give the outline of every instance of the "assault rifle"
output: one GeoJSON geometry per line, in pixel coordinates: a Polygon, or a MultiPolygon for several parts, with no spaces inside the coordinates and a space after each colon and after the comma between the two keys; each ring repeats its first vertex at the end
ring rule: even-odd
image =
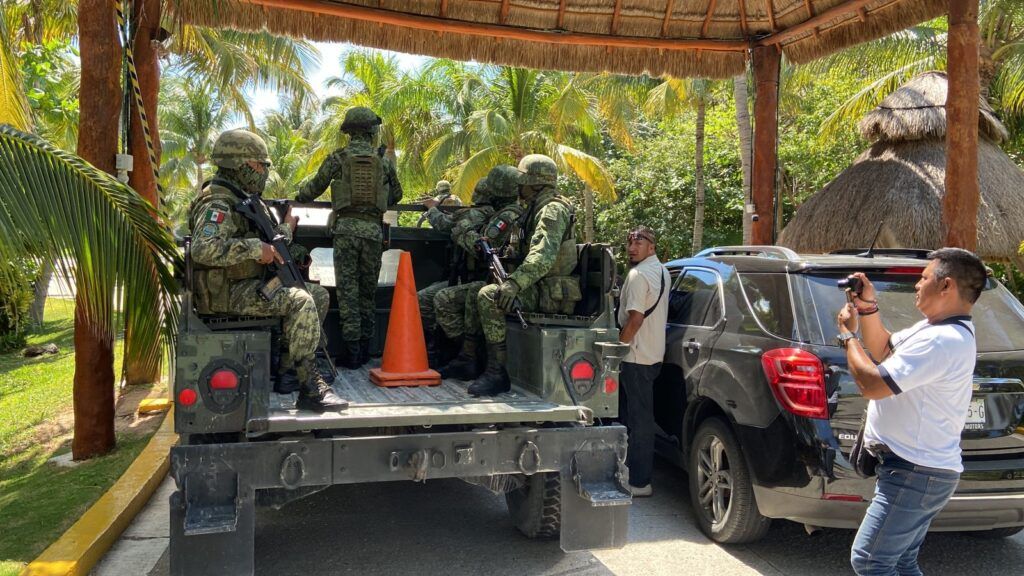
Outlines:
{"type": "MultiPolygon", "coordinates": [[[[272,245],[284,263],[271,262],[270,266],[275,275],[259,289],[260,296],[269,302],[282,288],[291,287],[307,290],[304,279],[289,250],[284,235],[277,232],[269,215],[269,209],[264,206],[262,200],[256,196],[248,196],[240,201],[236,206],[236,211],[252,223],[263,241],[272,245]]],[[[319,349],[324,355],[330,365],[333,377],[337,378],[337,370],[330,355],[327,350],[325,334],[321,329],[320,334],[319,349]]]]}
{"type": "MultiPolygon", "coordinates": [[[[490,269],[496,279],[500,283],[505,282],[509,277],[501,262],[497,251],[490,244],[486,238],[481,237],[475,242],[487,259],[490,269]]],[[[527,329],[529,326],[523,315],[521,302],[518,298],[514,299],[512,308],[518,319],[523,329],[527,329]]]]}

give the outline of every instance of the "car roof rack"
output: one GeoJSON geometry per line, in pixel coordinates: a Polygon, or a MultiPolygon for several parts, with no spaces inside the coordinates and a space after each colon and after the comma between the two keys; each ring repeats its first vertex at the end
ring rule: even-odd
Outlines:
{"type": "Polygon", "coordinates": [[[859,248],[850,248],[831,251],[829,254],[836,255],[848,255],[865,257],[870,258],[876,256],[903,257],[926,260],[931,250],[926,249],[902,248],[875,248],[871,249],[859,248]]]}
{"type": "Polygon", "coordinates": [[[794,251],[786,247],[769,245],[737,245],[735,246],[725,246],[708,248],[696,254],[695,257],[734,256],[753,256],[791,261],[799,260],[799,255],[794,251]]]}

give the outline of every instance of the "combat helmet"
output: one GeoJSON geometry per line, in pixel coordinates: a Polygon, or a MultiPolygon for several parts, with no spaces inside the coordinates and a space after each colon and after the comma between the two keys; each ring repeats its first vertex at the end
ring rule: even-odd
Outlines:
{"type": "Polygon", "coordinates": [[[344,120],[340,128],[341,131],[349,134],[361,132],[375,132],[381,124],[382,120],[377,114],[367,107],[353,107],[346,112],[344,120]]]}
{"type": "Polygon", "coordinates": [[[439,180],[435,186],[435,192],[439,194],[450,193],[451,189],[451,185],[449,181],[445,180],[439,180]]]}
{"type": "Polygon", "coordinates": [[[211,162],[218,167],[235,170],[240,168],[248,161],[255,161],[268,164],[270,163],[268,147],[261,137],[254,133],[241,129],[227,130],[220,134],[214,144],[211,156],[211,162]]]}
{"type": "Polygon", "coordinates": [[[483,205],[491,203],[492,197],[490,184],[487,176],[478,180],[474,187],[471,198],[471,205],[483,205]]]}
{"type": "Polygon", "coordinates": [[[491,169],[487,177],[488,186],[491,200],[508,199],[516,198],[519,194],[520,185],[523,183],[523,173],[514,167],[509,165],[500,165],[491,169]]]}
{"type": "Polygon", "coordinates": [[[549,156],[538,154],[531,154],[522,158],[517,169],[523,174],[521,183],[525,186],[531,186],[556,185],[558,172],[555,162],[549,156]]]}

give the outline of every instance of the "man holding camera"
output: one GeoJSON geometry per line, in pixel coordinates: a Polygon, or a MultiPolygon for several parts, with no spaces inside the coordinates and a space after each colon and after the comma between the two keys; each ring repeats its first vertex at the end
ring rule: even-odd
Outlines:
{"type": "Polygon", "coordinates": [[[883,327],[874,286],[862,272],[848,278],[849,302],[838,314],[840,344],[846,348],[849,370],[864,397],[869,399],[863,442],[868,451],[879,458],[875,495],[860,526],[852,548],[851,563],[857,575],[920,575],[917,556],[931,522],[953,494],[962,471],[960,439],[971,397],[976,348],[970,313],[986,282],[985,266],[973,253],[957,248],[945,248],[929,253],[929,261],[915,287],[915,304],[926,318],[908,329],[892,334],[883,327]],[[859,323],[863,342],[855,337],[859,323]],[[881,360],[877,366],[871,357],[881,360]]]}

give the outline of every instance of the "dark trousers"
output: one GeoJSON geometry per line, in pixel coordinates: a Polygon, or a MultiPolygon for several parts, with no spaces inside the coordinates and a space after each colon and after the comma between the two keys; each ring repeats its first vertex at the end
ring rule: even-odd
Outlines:
{"type": "Polygon", "coordinates": [[[627,426],[628,438],[627,465],[629,469],[629,483],[636,487],[644,487],[650,484],[653,466],[655,431],[653,407],[653,383],[660,371],[661,363],[646,365],[622,362],[620,372],[619,419],[627,426]]]}

